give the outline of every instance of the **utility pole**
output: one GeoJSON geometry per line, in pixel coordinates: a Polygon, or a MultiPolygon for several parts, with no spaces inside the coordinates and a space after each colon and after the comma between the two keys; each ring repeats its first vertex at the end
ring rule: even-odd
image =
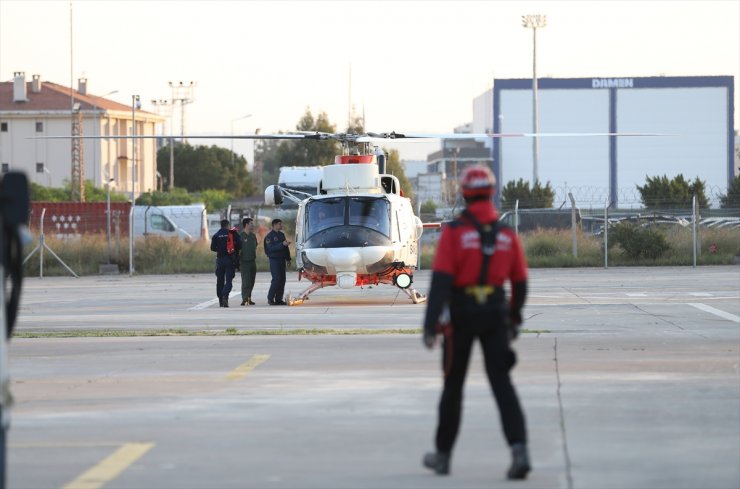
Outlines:
{"type": "Polygon", "coordinates": [[[135,111],[141,108],[140,98],[139,95],[132,95],[132,129],[131,133],[133,137],[132,140],[132,156],[131,160],[132,164],[131,173],[132,177],[131,194],[131,207],[129,219],[129,271],[131,277],[133,275],[135,269],[134,264],[134,230],[135,202],[136,198],[135,194],[136,180],[137,175],[136,174],[136,126],[135,111]]]}
{"type": "Polygon", "coordinates": [[[71,116],[72,122],[71,163],[71,200],[77,202],[85,202],[84,164],[83,143],[82,137],[83,133],[82,114],[80,108],[80,102],[73,103],[71,116]]]}
{"type": "Polygon", "coordinates": [[[196,86],[196,82],[191,81],[186,85],[181,81],[177,84],[170,82],[169,83],[172,90],[172,103],[179,102],[181,109],[181,117],[180,121],[181,125],[181,142],[188,143],[184,136],[185,132],[185,105],[194,102],[194,87],[196,86]]]}

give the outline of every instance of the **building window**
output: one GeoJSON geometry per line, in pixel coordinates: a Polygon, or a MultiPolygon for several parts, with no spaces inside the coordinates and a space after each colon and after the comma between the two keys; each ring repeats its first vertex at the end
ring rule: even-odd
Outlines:
{"type": "Polygon", "coordinates": [[[6,122],[0,122],[0,132],[8,132],[8,123],[6,122]]]}
{"type": "Polygon", "coordinates": [[[43,122],[36,122],[36,129],[35,129],[37,133],[43,132],[44,128],[43,126],[43,122]]]}
{"type": "Polygon", "coordinates": [[[2,173],[8,173],[9,171],[9,163],[2,163],[2,173]]]}
{"type": "Polygon", "coordinates": [[[36,172],[39,173],[44,173],[44,163],[36,163],[36,172]]]}

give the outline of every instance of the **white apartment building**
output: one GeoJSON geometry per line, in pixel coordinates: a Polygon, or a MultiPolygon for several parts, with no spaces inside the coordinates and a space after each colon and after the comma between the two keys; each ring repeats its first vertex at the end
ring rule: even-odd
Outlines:
{"type": "MultiPolygon", "coordinates": [[[[127,136],[132,134],[134,119],[137,135],[155,135],[157,126],[166,119],[161,116],[140,110],[132,111],[132,107],[87,92],[87,79],[80,79],[76,90],[55,83],[42,81],[40,75],[33,75],[32,81],[26,81],[25,72],[16,72],[12,81],[0,83],[0,166],[2,172],[23,171],[31,182],[46,186],[61,187],[72,178],[72,139],[32,139],[39,136],[72,136],[72,116],[77,117],[76,108],[82,116],[82,136],[127,136]]],[[[132,189],[133,149],[136,148],[136,195],[157,189],[156,149],[156,139],[141,139],[134,142],[130,139],[82,139],[81,166],[84,180],[92,180],[95,186],[102,187],[112,177],[111,189],[129,194],[132,189]]]]}

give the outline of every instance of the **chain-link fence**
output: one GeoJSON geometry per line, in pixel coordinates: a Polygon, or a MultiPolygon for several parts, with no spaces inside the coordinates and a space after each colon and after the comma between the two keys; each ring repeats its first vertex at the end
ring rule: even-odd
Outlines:
{"type": "MultiPolygon", "coordinates": [[[[568,194],[571,194],[581,209],[592,207],[600,207],[611,200],[609,188],[596,186],[562,186],[553,188],[554,195],[553,206],[557,207],[570,205],[568,194]]],[[[646,205],[640,192],[636,187],[621,187],[617,189],[616,201],[612,206],[621,209],[642,209],[646,205]]],[[[717,186],[712,186],[704,188],[704,194],[707,200],[708,209],[720,209],[727,194],[727,190],[717,186]]],[[[740,202],[730,203],[731,207],[740,208],[740,202]]],[[[521,207],[527,207],[528,202],[520,202],[521,207]]],[[[691,200],[690,195],[687,200],[691,200]]]]}
{"type": "Polygon", "coordinates": [[[678,204],[660,208],[626,208],[610,209],[604,201],[600,207],[579,205],[574,196],[575,208],[572,203],[552,211],[549,215],[526,209],[509,214],[512,222],[523,230],[521,234],[530,263],[535,266],[582,266],[667,265],[728,264],[737,262],[740,256],[740,209],[702,209],[697,205],[683,207],[678,204]]]}
{"type": "MultiPolygon", "coordinates": [[[[609,206],[609,189],[594,187],[568,187],[555,189],[554,207],[547,209],[528,209],[528,202],[519,202],[519,207],[501,213],[501,221],[517,230],[523,243],[530,265],[535,267],[580,266],[681,265],[729,264],[740,262],[740,204],[723,208],[728,202],[719,188],[705,190],[708,207],[692,207],[690,195],[687,206],[685,201],[669,202],[661,208],[646,208],[637,189],[622,189],[617,208],[609,206]]],[[[422,241],[423,251],[422,266],[429,266],[439,234],[425,231],[422,241]]],[[[429,216],[423,216],[426,223],[434,219],[429,216]]],[[[442,220],[451,219],[453,215],[443,215],[442,220]]]]}

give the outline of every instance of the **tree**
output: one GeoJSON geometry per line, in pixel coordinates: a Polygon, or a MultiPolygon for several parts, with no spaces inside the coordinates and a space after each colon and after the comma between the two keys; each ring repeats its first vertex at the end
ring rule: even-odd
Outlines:
{"type": "Polygon", "coordinates": [[[205,190],[200,193],[200,200],[203,201],[207,208],[208,212],[214,212],[227,207],[231,199],[231,195],[222,190],[205,190]]]}
{"type": "Polygon", "coordinates": [[[740,174],[731,181],[727,194],[722,196],[720,200],[722,208],[740,208],[740,174]]]}
{"type": "MultiPolygon", "coordinates": [[[[263,167],[263,182],[265,186],[276,183],[281,166],[308,166],[333,164],[335,155],[340,154],[339,144],[335,140],[316,141],[312,140],[296,141],[283,141],[269,140],[259,145],[254,159],[262,161],[263,167]]],[[[321,112],[315,120],[308,107],[295,128],[300,131],[335,133],[337,128],[329,120],[325,112],[321,112]]],[[[396,176],[406,197],[413,198],[413,190],[400,162],[400,157],[398,151],[394,149],[386,152],[386,173],[396,176]]],[[[354,117],[347,132],[358,133],[364,133],[364,121],[359,117],[354,117]]]]}
{"type": "Polygon", "coordinates": [[[437,207],[435,203],[432,199],[430,199],[420,205],[420,212],[424,214],[434,214],[436,211],[437,207]]]}
{"type": "Polygon", "coordinates": [[[346,130],[347,133],[364,134],[366,130],[364,123],[364,118],[360,116],[355,116],[351,118],[349,126],[346,130]]]}
{"type": "Polygon", "coordinates": [[[137,198],[136,203],[138,205],[152,205],[156,206],[171,205],[188,205],[193,203],[193,197],[188,193],[186,189],[180,187],[176,187],[171,191],[164,192],[158,191],[143,193],[137,198]]]}
{"type": "Polygon", "coordinates": [[[698,205],[703,208],[708,207],[708,201],[705,195],[705,183],[697,178],[691,183],[687,182],[681,173],[669,181],[666,175],[653,177],[646,176],[646,184],[642,187],[638,185],[636,186],[641,195],[641,199],[646,208],[651,209],[656,209],[691,208],[693,195],[697,196],[698,205]]]}
{"type": "MultiPolygon", "coordinates": [[[[33,182],[29,182],[30,200],[37,202],[67,202],[72,200],[71,191],[71,185],[66,180],[64,188],[55,188],[42,186],[33,182]]],[[[86,180],[85,185],[85,202],[106,202],[108,194],[106,187],[96,187],[91,180],[86,180]]],[[[109,199],[113,202],[125,202],[129,201],[129,197],[122,193],[111,190],[109,199]]]]}
{"type": "MultiPolygon", "coordinates": [[[[180,143],[174,146],[174,155],[176,171],[176,181],[179,186],[191,192],[196,192],[209,189],[224,190],[238,197],[250,195],[254,192],[254,186],[248,174],[246,167],[246,159],[241,155],[234,155],[232,166],[232,152],[228,149],[213,145],[209,147],[204,145],[194,146],[180,143]]],[[[157,160],[158,169],[162,175],[169,175],[169,147],[163,147],[158,151],[157,160]]]]}
{"type": "MultiPolygon", "coordinates": [[[[281,166],[308,166],[333,164],[335,155],[339,154],[340,150],[338,143],[333,140],[305,140],[295,141],[289,140],[277,141],[273,140],[261,145],[255,158],[261,160],[263,165],[263,181],[267,182],[266,176],[272,176],[276,179],[281,166]]],[[[296,126],[296,131],[311,132],[319,132],[332,133],[336,132],[336,126],[330,123],[327,113],[321,112],[315,119],[309,106],[296,126]]]]}
{"type": "Polygon", "coordinates": [[[521,178],[516,181],[509,181],[501,192],[501,204],[502,210],[509,210],[514,209],[516,201],[519,200],[519,208],[549,208],[553,206],[554,198],[554,192],[549,181],[543,188],[538,179],[531,190],[529,182],[521,178]]]}

